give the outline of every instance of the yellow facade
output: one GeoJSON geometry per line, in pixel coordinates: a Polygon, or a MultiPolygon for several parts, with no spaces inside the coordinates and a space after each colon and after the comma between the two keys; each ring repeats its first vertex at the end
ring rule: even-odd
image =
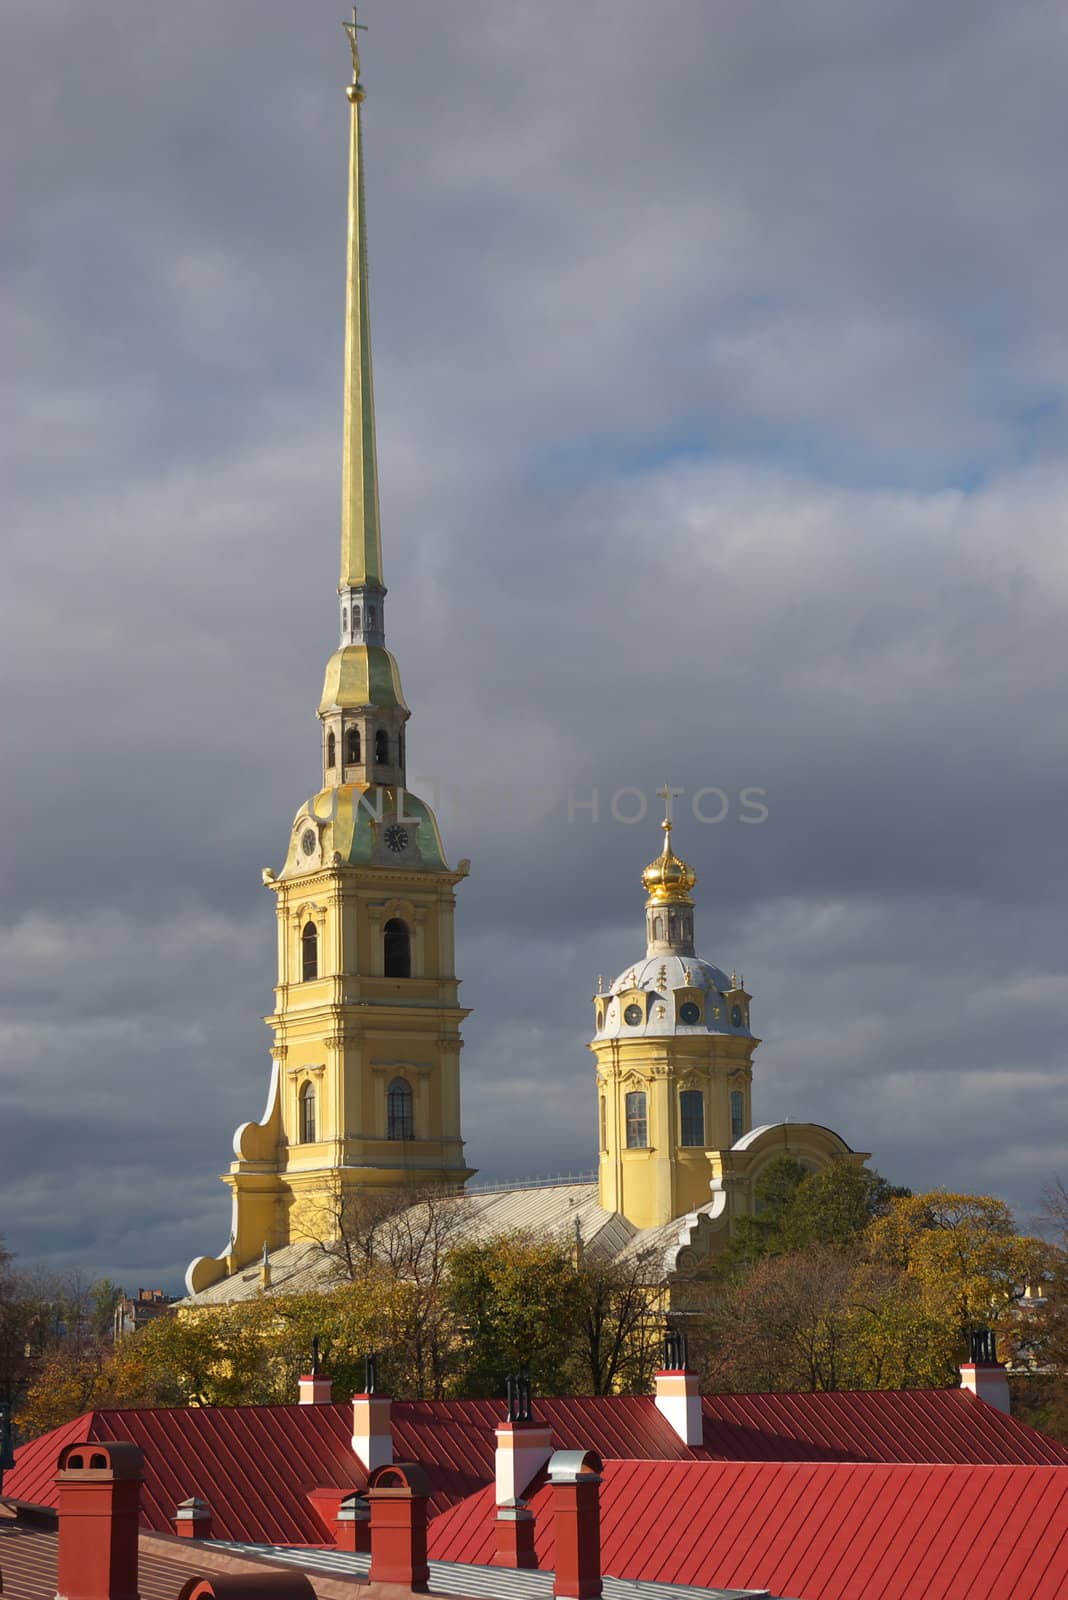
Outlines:
{"type": "Polygon", "coordinates": [[[715,1167],[731,1144],[729,1098],[732,1089],[743,1094],[744,1115],[748,1124],[753,1045],[673,1043],[611,1041],[593,1043],[597,1061],[597,1088],[602,1108],[602,1138],[599,1156],[599,1200],[604,1208],[623,1213],[637,1228],[656,1227],[708,1204],[715,1167]],[[705,1109],[707,1146],[689,1147],[682,1144],[682,1093],[700,1093],[705,1109]],[[647,1138],[644,1145],[628,1146],[627,1096],[637,1091],[646,1095],[647,1138]]]}
{"type": "Polygon", "coordinates": [[[672,1282],[684,1283],[727,1246],[738,1218],[755,1212],[759,1179],[767,1166],[785,1154],[811,1172],[840,1160],[862,1164],[867,1154],[853,1151],[836,1132],[816,1124],[783,1122],[754,1126],[751,1101],[753,1056],[760,1043],[751,1026],[751,999],[742,979],[698,958],[694,944],[694,870],[673,852],[671,819],[666,818],[662,853],[641,874],[645,890],[646,948],[644,957],[594,996],[596,1078],[599,1124],[599,1202],[606,1210],[621,1213],[639,1230],[671,1227],[672,1282]]]}
{"type": "Polygon", "coordinates": [[[264,871],[264,881],[275,896],[278,932],[275,1007],[269,1018],[274,1066],[265,1116],[238,1129],[226,1182],[233,1193],[231,1236],[224,1254],[194,1260],[187,1275],[190,1291],[200,1291],[267,1252],[303,1237],[330,1237],[349,1192],[359,1189],[428,1185],[462,1186],[467,1177],[460,1123],[461,1008],[454,959],[454,891],[469,865],[449,869],[433,811],[406,788],[406,706],[396,661],[386,648],[367,278],[361,117],[364,100],[352,27],[354,79],[347,92],[351,110],[346,314],[339,645],[328,660],[319,708],[321,789],[297,811],[282,872],[264,871]]]}
{"type": "Polygon", "coordinates": [[[670,821],[664,821],[664,851],[642,874],[646,893],[646,957],[594,998],[596,1033],[590,1047],[595,1056],[599,1123],[599,1199],[604,1208],[620,1212],[638,1228],[656,1227],[709,1204],[713,1179],[726,1151],[751,1130],[752,1056],[760,1041],[750,1032],[750,997],[739,980],[698,959],[694,949],[694,871],[672,851],[670,821]]]}

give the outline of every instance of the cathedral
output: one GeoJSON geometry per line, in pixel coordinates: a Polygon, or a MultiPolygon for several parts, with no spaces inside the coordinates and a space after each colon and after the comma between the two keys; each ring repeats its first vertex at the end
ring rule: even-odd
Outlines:
{"type": "Polygon", "coordinates": [[[471,1175],[461,1134],[461,1007],[454,958],[455,891],[470,863],[449,865],[433,810],[406,787],[406,705],[397,663],[387,647],[368,293],[362,117],[364,100],[355,22],[351,23],[350,125],[338,646],[327,661],[319,707],[321,785],[296,811],[281,872],[263,871],[278,917],[271,1083],[263,1118],[238,1127],[226,1182],[232,1193],[231,1233],[224,1252],[192,1261],[186,1283],[194,1303],[250,1297],[269,1284],[306,1288],[326,1267],[315,1242],[351,1196],[367,1189],[465,1192],[472,1230],[484,1235],[520,1228],[567,1236],[612,1257],[654,1252],[668,1284],[692,1277],[729,1242],[734,1219],[753,1210],[755,1182],[768,1162],[786,1152],[813,1171],[836,1159],[866,1160],[829,1129],[813,1124],[751,1122],[752,1061],[757,1045],[744,981],[697,956],[693,869],[674,852],[670,812],[663,824],[663,848],[640,876],[645,893],[643,950],[632,966],[595,995],[589,1106],[591,1140],[598,1138],[598,1181],[487,1192],[464,1189],[471,1175]]]}

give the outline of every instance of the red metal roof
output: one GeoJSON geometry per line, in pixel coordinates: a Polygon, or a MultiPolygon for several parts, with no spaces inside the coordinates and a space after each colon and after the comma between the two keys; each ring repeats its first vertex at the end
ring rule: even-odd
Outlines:
{"type": "Polygon", "coordinates": [[[908,1462],[963,1462],[1033,1465],[1068,1465],[1068,1448],[994,1408],[967,1391],[958,1389],[777,1394],[713,1395],[703,1396],[704,1446],[710,1457],[728,1460],[814,1460],[908,1462]]]}
{"type": "MultiPolygon", "coordinates": [[[[606,1461],[601,1504],[603,1571],[616,1578],[677,1583],[698,1587],[761,1588],[800,1600],[1063,1600],[1068,1592],[1068,1473],[1057,1467],[952,1464],[680,1462],[606,1461]]],[[[494,1494],[490,1487],[435,1519],[428,1533],[431,1559],[487,1564],[493,1549],[494,1494]]],[[[531,1497],[539,1568],[552,1569],[555,1560],[551,1488],[542,1485],[531,1497]]]]}
{"type": "MultiPolygon", "coordinates": [[[[147,1528],[169,1532],[176,1504],[194,1494],[212,1506],[215,1536],[258,1543],[324,1544],[333,1536],[311,1495],[316,1490],[361,1488],[367,1479],[351,1449],[351,1407],[339,1405],[95,1411],[20,1448],[4,1492],[23,1501],[52,1506],[56,1463],[62,1445],[82,1439],[131,1441],[144,1451],[143,1523],[147,1528]]],[[[553,1428],[556,1447],[595,1449],[606,1459],[695,1460],[891,1460],[1068,1464],[1068,1450],[964,1392],[951,1390],[801,1395],[709,1396],[704,1399],[705,1448],[687,1449],[647,1395],[537,1400],[535,1410],[553,1428]]],[[[494,1429],[504,1410],[499,1401],[394,1402],[393,1417],[395,1456],[421,1462],[432,1481],[432,1514],[438,1514],[494,1480],[494,1429]]]]}

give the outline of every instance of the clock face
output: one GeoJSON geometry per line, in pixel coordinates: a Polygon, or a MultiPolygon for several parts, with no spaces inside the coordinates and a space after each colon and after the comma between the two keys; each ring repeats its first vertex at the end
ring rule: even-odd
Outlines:
{"type": "Polygon", "coordinates": [[[681,1005],[679,1012],[680,1021],[685,1025],[692,1026],[700,1022],[700,1008],[696,1003],[689,1001],[681,1005]]]}
{"type": "Polygon", "coordinates": [[[408,847],[409,841],[409,835],[407,829],[397,824],[391,824],[385,831],[385,843],[390,850],[396,853],[400,853],[408,847]]]}
{"type": "Polygon", "coordinates": [[[637,1026],[643,1021],[643,1011],[640,1005],[632,1003],[625,1008],[624,1013],[624,1019],[625,1023],[631,1026],[637,1026]]]}
{"type": "Polygon", "coordinates": [[[316,832],[313,829],[309,828],[303,832],[300,842],[301,850],[305,856],[311,856],[315,851],[318,841],[316,832]]]}
{"type": "Polygon", "coordinates": [[[742,1026],[743,1016],[741,1009],[738,1005],[734,1005],[731,1009],[730,1017],[732,1025],[736,1028],[742,1026]]]}

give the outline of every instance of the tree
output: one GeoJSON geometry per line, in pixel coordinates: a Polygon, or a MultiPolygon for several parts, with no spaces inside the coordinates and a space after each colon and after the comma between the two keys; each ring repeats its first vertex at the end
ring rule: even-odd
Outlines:
{"type": "Polygon", "coordinates": [[[908,1196],[909,1190],[893,1188],[879,1173],[844,1159],[838,1159],[817,1172],[806,1174],[796,1188],[783,1214],[779,1228],[779,1240],[785,1249],[793,1250],[819,1244],[845,1249],[855,1243],[875,1217],[885,1214],[893,1196],[908,1196]]]}
{"type": "Polygon", "coordinates": [[[711,1387],[732,1392],[763,1391],[778,1392],[927,1386],[952,1381],[955,1337],[925,1311],[918,1289],[900,1270],[873,1268],[856,1250],[844,1251],[822,1244],[796,1252],[769,1257],[758,1263],[744,1280],[730,1284],[706,1322],[707,1377],[711,1387]]]}
{"type": "Polygon", "coordinates": [[[764,1257],[779,1250],[783,1223],[798,1190],[805,1177],[805,1171],[798,1160],[783,1154],[770,1161],[755,1182],[753,1191],[754,1211],[736,1219],[731,1243],[720,1258],[720,1270],[727,1275],[743,1273],[764,1257]]]}
{"type": "Polygon", "coordinates": [[[90,1333],[96,1343],[106,1345],[112,1340],[114,1332],[114,1319],[116,1307],[123,1294],[122,1287],[105,1277],[94,1282],[90,1287],[88,1298],[88,1317],[90,1333]]]}
{"type": "Polygon", "coordinates": [[[1016,1349],[1017,1360],[1032,1369],[1013,1383],[1013,1409],[1028,1422],[1062,1440],[1068,1440],[1068,1189],[1059,1177],[1043,1187],[1041,1222],[1051,1239],[1045,1273],[1031,1282],[1031,1294],[1038,1302],[1021,1308],[1016,1349]]]}
{"type": "Polygon", "coordinates": [[[0,1252],[0,1400],[16,1412],[43,1359],[64,1338],[66,1331],[61,1290],[57,1282],[44,1274],[17,1270],[11,1253],[3,1248],[0,1252]]]}
{"type": "Polygon", "coordinates": [[[447,1294],[463,1333],[458,1376],[461,1392],[477,1396],[503,1395],[506,1376],[525,1366],[536,1392],[552,1395],[568,1392],[570,1367],[580,1336],[583,1308],[572,1252],[555,1241],[530,1239],[518,1233],[460,1246],[452,1252],[447,1294]]]}
{"type": "Polygon", "coordinates": [[[647,1392],[660,1355],[663,1333],[663,1316],[658,1314],[659,1290],[656,1258],[647,1252],[619,1262],[587,1253],[582,1256],[576,1270],[580,1324],[578,1345],[569,1365],[571,1392],[582,1394],[638,1393],[647,1392]]]}
{"type": "Polygon", "coordinates": [[[375,1287],[378,1294],[388,1293],[390,1312],[386,1337],[391,1355],[391,1383],[395,1393],[422,1398],[443,1398],[453,1373],[457,1332],[453,1308],[445,1290],[450,1252],[461,1236],[465,1221],[461,1196],[437,1186],[410,1186],[380,1191],[335,1190],[308,1231],[339,1281],[375,1287]]]}
{"type": "Polygon", "coordinates": [[[936,1190],[890,1201],[886,1214],[873,1220],[865,1235],[871,1260],[905,1271],[921,1290],[925,1307],[933,1316],[950,1320],[959,1330],[991,1325],[1010,1343],[1020,1334],[1015,1308],[1027,1285],[1041,1280],[1051,1267],[1052,1248],[1040,1239],[1019,1234],[1010,1208],[997,1198],[936,1190]]]}
{"type": "Polygon", "coordinates": [[[810,1246],[826,1244],[844,1249],[857,1240],[875,1217],[884,1214],[893,1196],[907,1195],[909,1191],[893,1188],[880,1174],[845,1159],[836,1160],[817,1172],[807,1172],[800,1162],[786,1154],[771,1160],[754,1184],[755,1212],[736,1221],[733,1240],[721,1259],[720,1270],[729,1275],[743,1274],[756,1262],[768,1256],[787,1253],[810,1246]]]}

